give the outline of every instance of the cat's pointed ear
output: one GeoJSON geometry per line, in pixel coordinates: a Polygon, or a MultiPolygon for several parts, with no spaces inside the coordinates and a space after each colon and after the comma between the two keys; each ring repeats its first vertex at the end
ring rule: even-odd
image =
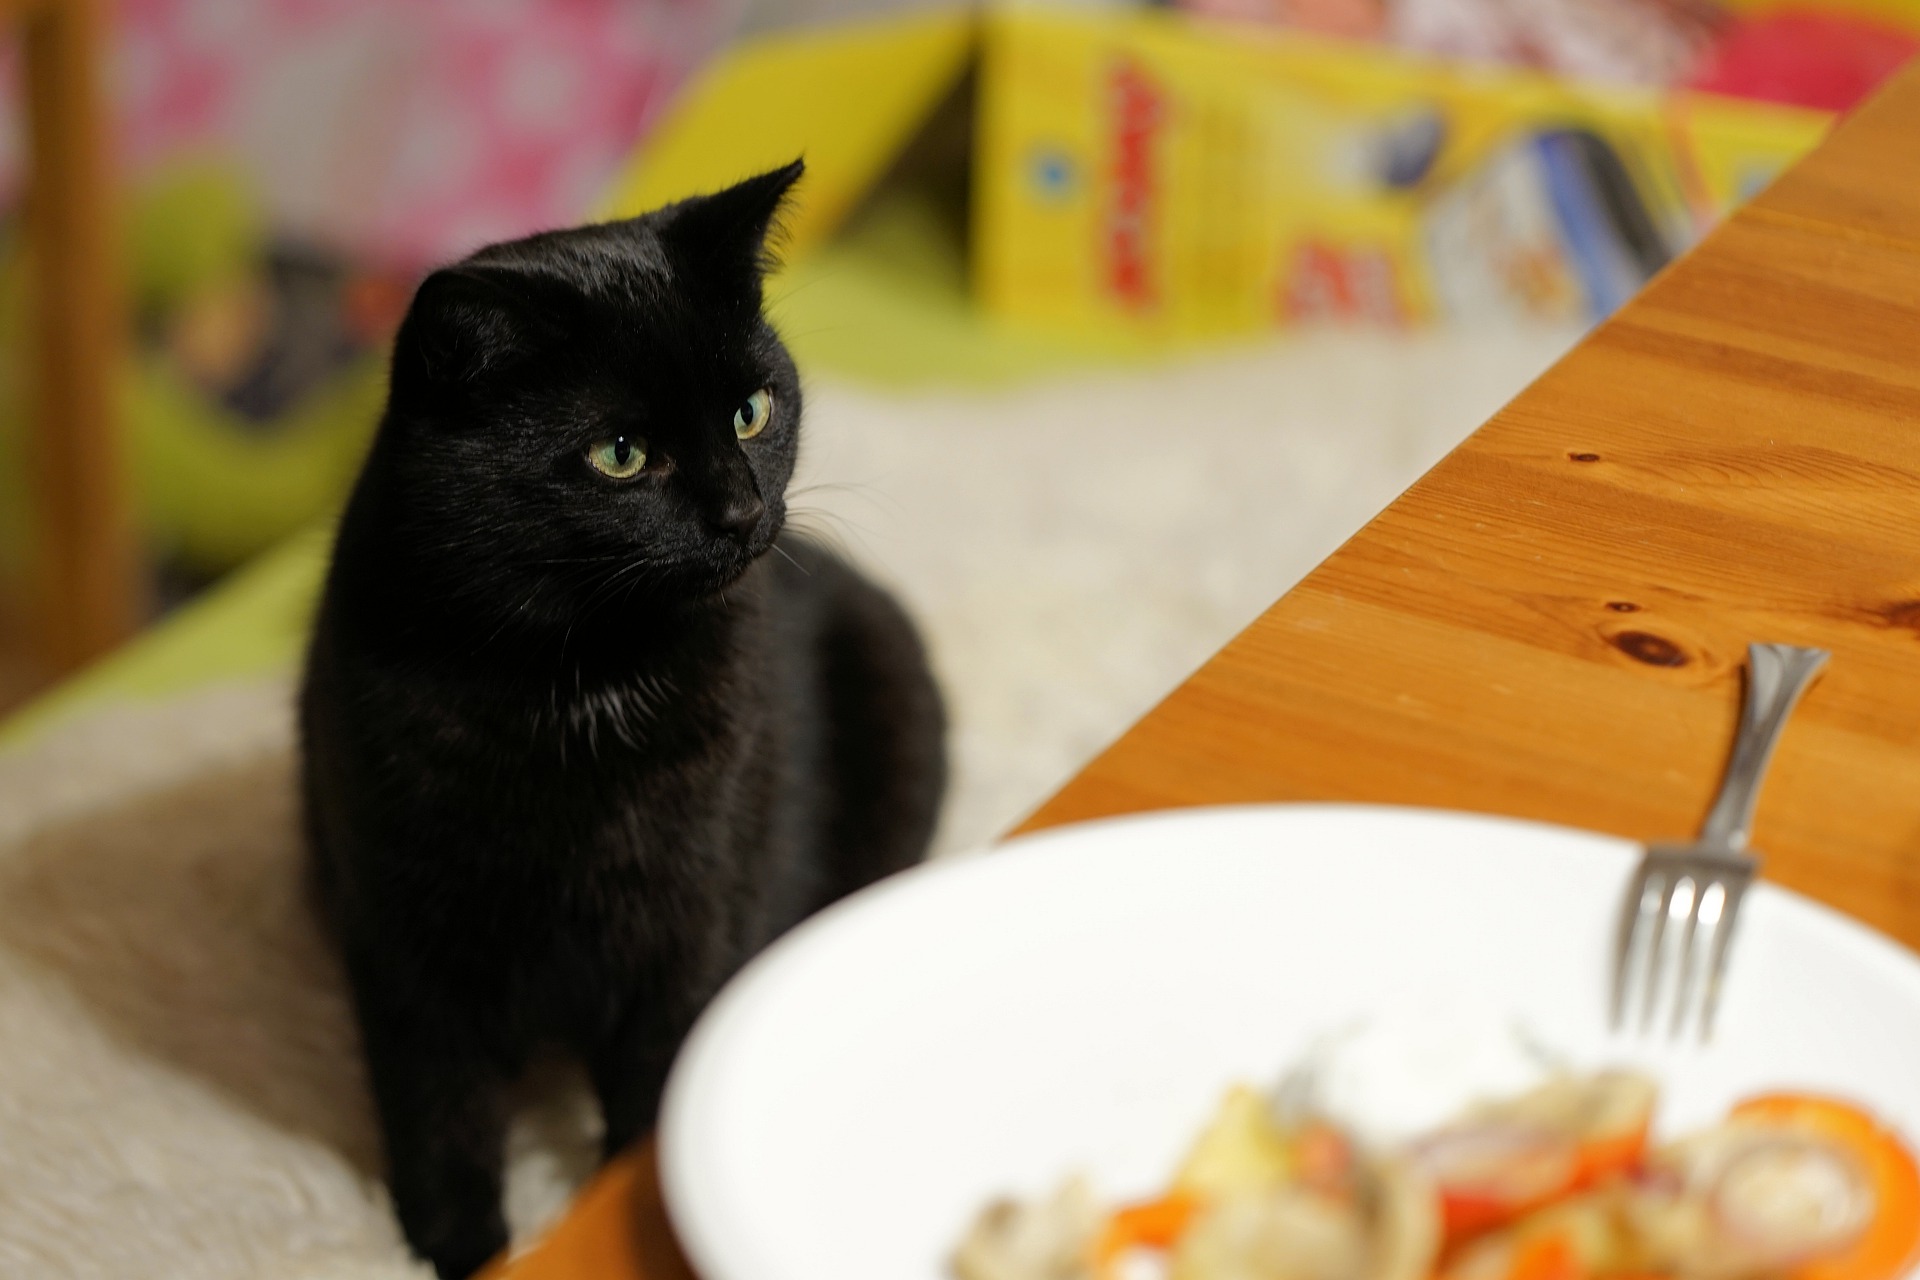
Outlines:
{"type": "Polygon", "coordinates": [[[783,167],[765,172],[719,192],[682,201],[668,209],[658,232],[671,257],[694,268],[727,273],[741,273],[754,282],[770,267],[768,241],[789,192],[804,173],[804,161],[797,159],[783,167]]]}
{"type": "Polygon", "coordinates": [[[541,324],[523,283],[513,273],[462,264],[434,271],[420,285],[394,343],[392,382],[396,393],[456,390],[533,352],[541,324]]]}

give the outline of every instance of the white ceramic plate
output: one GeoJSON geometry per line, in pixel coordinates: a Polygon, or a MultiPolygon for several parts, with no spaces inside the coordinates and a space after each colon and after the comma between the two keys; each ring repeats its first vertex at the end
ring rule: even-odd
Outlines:
{"type": "Polygon", "coordinates": [[[1909,1137],[1920,1137],[1920,959],[1808,900],[1763,885],[1746,900],[1714,1046],[1673,1051],[1605,1035],[1603,990],[1611,927],[1636,848],[1611,838],[1507,820],[1392,809],[1292,806],[1191,811],[1090,824],[1023,839],[1001,852],[913,870],[857,895],[802,926],[753,963],[718,999],[693,1034],[670,1081],[661,1130],[664,1189],[673,1221],[704,1280],[942,1280],[951,1246],[990,1194],[1048,1190],[1069,1171],[1086,1170],[1104,1192],[1141,1196],[1162,1182],[1229,1082],[1269,1082],[1320,1036],[1355,1022],[1439,1007],[1514,1019],[1580,1063],[1640,1062],[1664,1080],[1663,1128],[1708,1122],[1744,1093],[1785,1087],[1833,1092],[1867,1104],[1909,1137]]]}

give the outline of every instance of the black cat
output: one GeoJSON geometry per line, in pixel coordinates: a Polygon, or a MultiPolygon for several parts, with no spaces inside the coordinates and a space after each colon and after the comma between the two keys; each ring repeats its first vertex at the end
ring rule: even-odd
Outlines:
{"type": "Polygon", "coordinates": [[[505,1087],[534,1047],[557,1043],[582,1058],[603,1104],[609,1153],[652,1126],[669,1062],[703,1004],[754,952],[811,911],[923,856],[944,784],[942,705],[913,628],[888,596],[820,547],[780,536],[800,427],[801,394],[792,360],[761,312],[767,228],[801,169],[799,162],[714,195],[687,200],[631,220],[542,235],[485,249],[423,282],[395,343],[389,406],[340,528],[301,696],[305,806],[317,882],[349,971],[384,1134],[395,1207],[410,1243],[446,1277],[467,1276],[506,1242],[500,1196],[505,1087]]]}

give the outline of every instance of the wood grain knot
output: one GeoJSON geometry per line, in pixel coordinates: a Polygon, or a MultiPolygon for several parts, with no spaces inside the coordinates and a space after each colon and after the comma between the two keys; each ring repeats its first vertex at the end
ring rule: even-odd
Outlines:
{"type": "Polygon", "coordinates": [[[1632,602],[1622,601],[1610,601],[1606,606],[1609,610],[1620,613],[1631,613],[1638,612],[1642,607],[1632,602]]]}
{"type": "Polygon", "coordinates": [[[1569,452],[1568,456],[1570,460],[1580,463],[1591,463],[1600,461],[1601,457],[1597,453],[1587,452],[1569,452]]]}
{"type": "Polygon", "coordinates": [[[1902,600],[1871,607],[1872,615],[1886,626],[1920,632],[1920,600],[1902,600]]]}
{"type": "Polygon", "coordinates": [[[1609,637],[1609,642],[1632,659],[1650,665],[1665,667],[1681,667],[1687,665],[1689,658],[1681,647],[1667,638],[1645,631],[1625,631],[1609,637]]]}

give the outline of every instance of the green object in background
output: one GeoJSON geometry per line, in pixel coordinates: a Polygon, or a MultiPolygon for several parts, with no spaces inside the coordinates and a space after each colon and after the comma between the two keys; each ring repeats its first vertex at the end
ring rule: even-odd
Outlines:
{"type": "MultiPolygon", "coordinates": [[[[385,357],[367,353],[338,368],[269,422],[250,421],[193,378],[156,333],[197,300],[245,287],[259,276],[268,244],[263,217],[235,167],[202,158],[172,163],[148,179],[131,198],[126,226],[133,309],[143,339],[123,370],[120,403],[137,512],[144,538],[159,558],[202,576],[228,570],[333,510],[350,484],[379,414],[384,393],[385,357]]],[[[8,358],[0,382],[0,577],[17,578],[29,555],[23,458],[25,387],[18,359],[8,358]]],[[[10,358],[25,346],[18,245],[0,261],[0,340],[10,358]]]]}
{"type": "Polygon", "coordinates": [[[148,356],[135,365],[125,403],[131,453],[149,538],[163,555],[193,567],[218,569],[236,565],[336,508],[351,484],[385,399],[385,362],[372,358],[360,361],[305,398],[264,432],[190,385],[167,360],[148,356]]]}
{"type": "Polygon", "coordinates": [[[182,157],[153,172],[133,195],[128,210],[126,254],[133,304],[139,312],[173,306],[195,292],[242,276],[255,265],[268,238],[263,215],[236,167],[215,157],[182,157]]]}
{"type": "Polygon", "coordinates": [[[48,693],[0,723],[0,754],[24,745],[43,730],[70,717],[116,701],[170,697],[219,679],[243,679],[288,670],[301,654],[331,545],[331,524],[307,529],[237,572],[131,644],[48,693]]]}
{"type": "MultiPolygon", "coordinates": [[[[356,359],[305,393],[269,423],[249,421],[191,376],[165,346],[140,351],[130,365],[122,405],[143,530],[158,555],[198,573],[220,572],[235,566],[332,510],[352,480],[380,410],[384,389],[384,359],[372,353],[356,359]]],[[[225,290],[243,289],[260,276],[270,243],[265,218],[240,169],[213,157],[176,159],[144,181],[131,201],[127,235],[136,314],[144,325],[160,323],[225,290]]]]}

